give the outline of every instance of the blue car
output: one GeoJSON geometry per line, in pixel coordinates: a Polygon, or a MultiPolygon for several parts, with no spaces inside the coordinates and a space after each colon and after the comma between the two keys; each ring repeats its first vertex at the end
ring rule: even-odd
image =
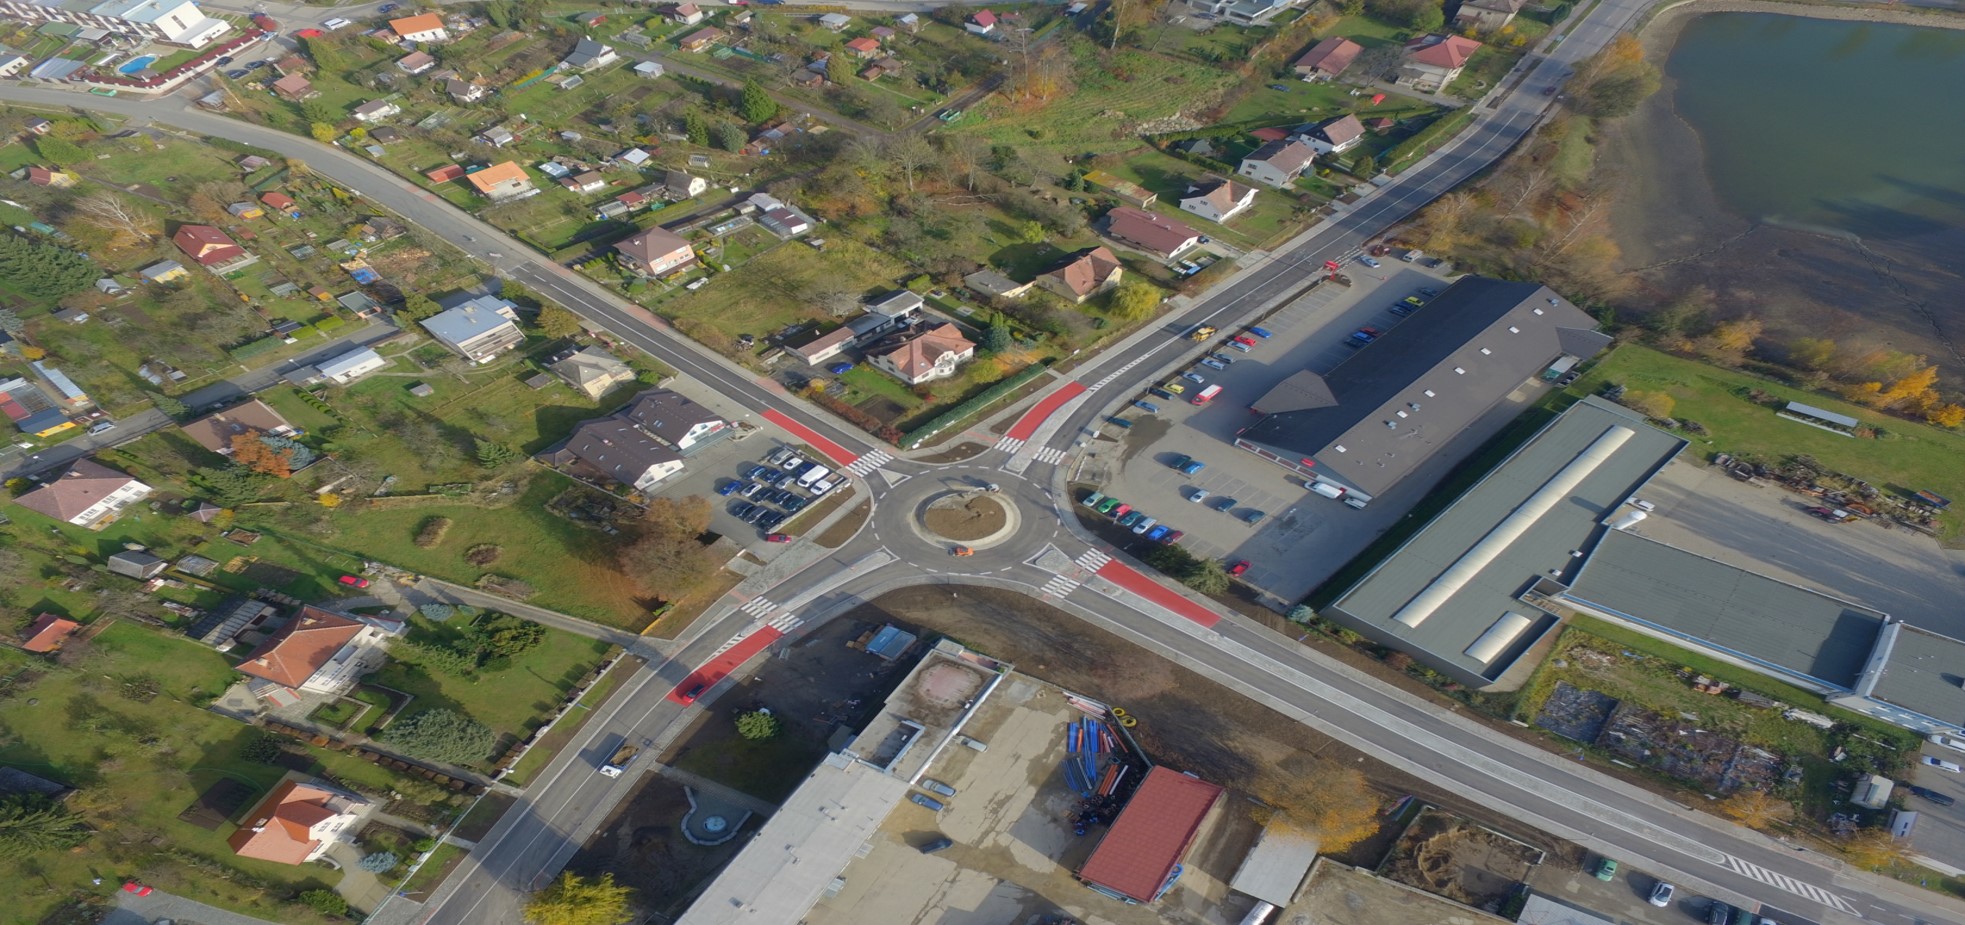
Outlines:
{"type": "Polygon", "coordinates": [[[924,794],[917,792],[913,792],[908,795],[910,801],[936,812],[940,812],[945,808],[945,804],[924,794]]]}
{"type": "Polygon", "coordinates": [[[1204,384],[1207,380],[1202,376],[1191,371],[1182,373],[1181,378],[1197,384],[1204,384]]]}
{"type": "Polygon", "coordinates": [[[1273,336],[1272,332],[1260,327],[1253,326],[1247,329],[1250,334],[1262,339],[1268,339],[1273,336]]]}
{"type": "Polygon", "coordinates": [[[1223,370],[1227,369],[1227,364],[1208,356],[1200,361],[1201,365],[1205,366],[1212,369],[1223,370]]]}
{"type": "Polygon", "coordinates": [[[741,520],[750,516],[752,512],[758,509],[756,505],[745,502],[741,502],[732,505],[729,510],[730,515],[741,520]]]}
{"type": "Polygon", "coordinates": [[[736,480],[726,480],[716,488],[717,494],[721,496],[729,496],[736,492],[744,483],[736,480]]]}
{"type": "Polygon", "coordinates": [[[1160,409],[1158,405],[1142,400],[1136,400],[1131,404],[1135,407],[1150,413],[1157,413],[1160,409]]]}
{"type": "Polygon", "coordinates": [[[1163,389],[1158,388],[1148,389],[1148,394],[1154,397],[1170,401],[1175,399],[1174,394],[1163,389]]]}
{"type": "Polygon", "coordinates": [[[1157,542],[1162,541],[1168,534],[1172,532],[1172,528],[1163,524],[1154,527],[1145,535],[1147,540],[1157,542]]]}
{"type": "Polygon", "coordinates": [[[831,374],[836,375],[841,375],[853,369],[855,364],[851,362],[840,362],[827,367],[827,371],[831,374]]]}
{"type": "Polygon", "coordinates": [[[765,471],[765,467],[753,464],[745,468],[740,474],[743,479],[756,479],[765,471]]]}

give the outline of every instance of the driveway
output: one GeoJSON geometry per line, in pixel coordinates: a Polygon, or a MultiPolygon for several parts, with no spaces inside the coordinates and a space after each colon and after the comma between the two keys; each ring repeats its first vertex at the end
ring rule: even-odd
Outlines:
{"type": "Polygon", "coordinates": [[[139,897],[119,891],[115,894],[116,906],[102,920],[101,925],[150,925],[160,919],[168,919],[181,925],[278,925],[263,920],[225,910],[189,899],[154,890],[149,896],[139,897]]]}

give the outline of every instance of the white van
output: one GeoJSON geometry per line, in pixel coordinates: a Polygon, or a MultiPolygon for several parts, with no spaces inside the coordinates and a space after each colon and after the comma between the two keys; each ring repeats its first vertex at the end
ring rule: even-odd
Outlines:
{"type": "Polygon", "coordinates": [[[1927,737],[1930,743],[1965,752],[1965,739],[1939,734],[1932,734],[1927,737]]]}
{"type": "Polygon", "coordinates": [[[836,478],[827,478],[810,486],[809,489],[815,498],[823,496],[838,485],[836,478]]]}
{"type": "Polygon", "coordinates": [[[1331,499],[1340,499],[1346,494],[1345,489],[1320,481],[1309,480],[1305,483],[1307,488],[1318,495],[1331,499]]]}
{"type": "Polygon", "coordinates": [[[329,31],[338,30],[353,25],[350,20],[343,18],[332,18],[325,21],[321,24],[323,29],[329,31]]]}
{"type": "Polygon", "coordinates": [[[798,476],[797,483],[800,487],[810,488],[816,483],[830,474],[830,470],[824,466],[814,465],[798,476]]]}

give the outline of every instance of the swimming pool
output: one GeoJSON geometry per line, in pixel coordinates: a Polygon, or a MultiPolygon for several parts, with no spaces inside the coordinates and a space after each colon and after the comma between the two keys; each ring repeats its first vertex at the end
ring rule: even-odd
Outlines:
{"type": "Polygon", "coordinates": [[[144,55],[132,59],[117,68],[118,73],[126,75],[133,75],[146,69],[159,58],[155,55],[144,55]]]}

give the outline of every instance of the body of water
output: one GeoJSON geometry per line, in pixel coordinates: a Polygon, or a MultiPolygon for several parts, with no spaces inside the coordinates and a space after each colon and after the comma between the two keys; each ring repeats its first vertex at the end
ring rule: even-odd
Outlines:
{"type": "Polygon", "coordinates": [[[1745,219],[1853,233],[1876,244],[1965,228],[1965,91],[1965,31],[1751,13],[1716,13],[1696,17],[1685,26],[1666,63],[1676,110],[1699,136],[1713,189],[1723,207],[1745,219]]]}

